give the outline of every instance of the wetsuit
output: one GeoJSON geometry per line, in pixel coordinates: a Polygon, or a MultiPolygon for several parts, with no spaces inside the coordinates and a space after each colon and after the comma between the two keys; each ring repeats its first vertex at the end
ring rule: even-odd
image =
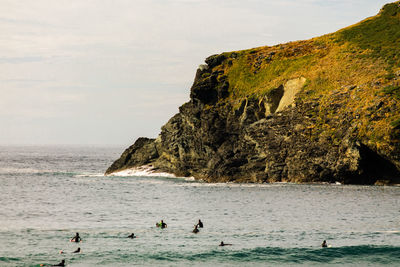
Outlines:
{"type": "Polygon", "coordinates": [[[79,233],[76,233],[75,238],[74,236],[71,240],[71,242],[80,242],[81,240],[80,235],[79,237],[79,233]]]}
{"type": "Polygon", "coordinates": [[[55,265],[50,265],[53,266],[65,266],[65,260],[62,260],[59,264],[55,265]]]}
{"type": "Polygon", "coordinates": [[[127,237],[132,239],[137,237],[135,236],[133,232],[132,234],[127,237]]]}

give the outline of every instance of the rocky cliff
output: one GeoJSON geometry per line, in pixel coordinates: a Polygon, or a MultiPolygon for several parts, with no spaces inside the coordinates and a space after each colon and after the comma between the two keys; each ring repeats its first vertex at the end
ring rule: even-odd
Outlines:
{"type": "Polygon", "coordinates": [[[107,169],[106,174],[147,164],[156,170],[175,174],[179,176],[190,176],[210,182],[254,182],[258,183],[283,181],[294,182],[339,182],[347,184],[381,184],[400,183],[400,1],[384,6],[377,15],[340,31],[310,40],[225,53],[208,57],[197,71],[190,94],[190,101],[181,106],[178,113],[162,127],[160,135],[156,139],[140,138],[130,147],[107,169]]]}

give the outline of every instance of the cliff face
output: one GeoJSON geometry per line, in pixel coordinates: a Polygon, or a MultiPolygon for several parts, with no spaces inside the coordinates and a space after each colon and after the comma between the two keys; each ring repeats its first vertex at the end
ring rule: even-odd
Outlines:
{"type": "Polygon", "coordinates": [[[197,71],[190,95],[190,101],[181,106],[178,113],[163,126],[157,139],[140,138],[130,147],[109,167],[106,174],[129,168],[150,165],[156,170],[173,173],[179,176],[191,176],[211,182],[275,182],[279,181],[300,182],[336,182],[362,184],[400,183],[400,45],[400,3],[396,2],[384,7],[378,15],[335,33],[309,40],[268,47],[225,53],[209,57],[197,71]]]}

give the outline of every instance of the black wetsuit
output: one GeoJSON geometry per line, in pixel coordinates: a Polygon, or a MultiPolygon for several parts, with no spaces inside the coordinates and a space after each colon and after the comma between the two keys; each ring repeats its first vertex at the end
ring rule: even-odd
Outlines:
{"type": "Polygon", "coordinates": [[[75,235],[76,236],[72,238],[71,241],[72,242],[80,242],[81,240],[81,239],[78,233],[75,235]]]}
{"type": "Polygon", "coordinates": [[[127,237],[132,239],[137,237],[135,236],[133,232],[132,234],[127,237]]]}
{"type": "Polygon", "coordinates": [[[53,266],[65,266],[65,260],[62,260],[59,264],[55,265],[50,265],[53,266]]]}
{"type": "Polygon", "coordinates": [[[198,224],[197,224],[199,228],[203,228],[203,222],[202,224],[201,220],[199,220],[198,224]]]}

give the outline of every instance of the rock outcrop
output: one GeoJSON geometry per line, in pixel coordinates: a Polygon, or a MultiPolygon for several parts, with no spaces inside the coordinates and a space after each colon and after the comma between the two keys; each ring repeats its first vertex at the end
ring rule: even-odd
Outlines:
{"type": "MultiPolygon", "coordinates": [[[[400,95],[399,78],[400,60],[386,64],[384,55],[364,56],[374,49],[372,45],[366,48],[346,40],[346,29],[336,33],[307,41],[221,54],[209,57],[197,71],[190,95],[190,101],[179,108],[179,112],[162,127],[160,135],[156,139],[140,138],[130,147],[107,169],[106,174],[129,168],[151,165],[155,170],[172,173],[178,176],[190,176],[210,182],[252,182],[256,183],[273,182],[340,182],[346,184],[387,184],[400,183],[400,115],[399,110],[400,95]],[[358,48],[357,54],[350,49],[358,48]]],[[[368,23],[385,19],[400,22],[397,2],[387,6],[374,18],[351,27],[351,31],[358,31],[368,23]]],[[[398,44],[399,38],[394,37],[393,43],[398,44]]],[[[393,48],[393,55],[399,52],[398,48],[393,48]]]]}

